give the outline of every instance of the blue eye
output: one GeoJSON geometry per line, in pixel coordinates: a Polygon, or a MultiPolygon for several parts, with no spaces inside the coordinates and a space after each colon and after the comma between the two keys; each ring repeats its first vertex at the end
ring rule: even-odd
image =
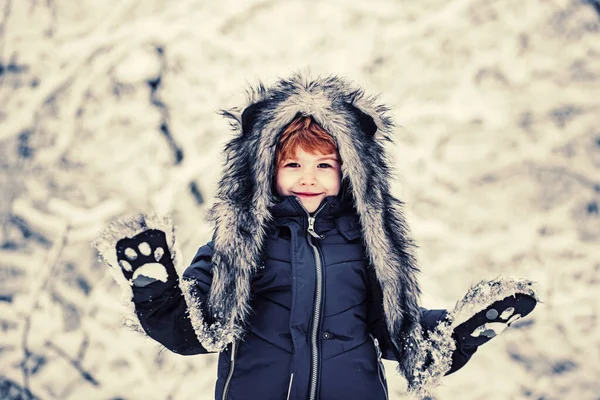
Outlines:
{"type": "Polygon", "coordinates": [[[296,163],[291,162],[293,163],[288,163],[283,167],[287,167],[294,168],[299,167],[299,165],[300,164],[296,163]]]}
{"type": "Polygon", "coordinates": [[[324,163],[322,163],[318,165],[320,168],[333,168],[330,164],[324,163]]]}

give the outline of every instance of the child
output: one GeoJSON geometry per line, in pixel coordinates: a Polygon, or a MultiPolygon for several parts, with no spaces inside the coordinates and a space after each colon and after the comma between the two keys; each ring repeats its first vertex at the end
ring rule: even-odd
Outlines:
{"type": "Polygon", "coordinates": [[[389,191],[390,170],[382,142],[391,141],[392,125],[385,108],[336,76],[312,80],[298,74],[267,89],[262,86],[252,92],[247,107],[223,113],[232,120],[237,134],[225,147],[226,162],[210,218],[214,226],[213,240],[200,248],[180,280],[174,267],[172,227],[160,228],[156,221],[144,215],[114,224],[100,242],[114,246],[117,232],[116,255],[122,272],[132,286],[134,308],[145,333],[176,353],[188,355],[220,351],[215,399],[388,399],[382,358],[396,360],[412,391],[422,395],[444,375],[463,367],[478,347],[511,323],[532,311],[537,300],[530,281],[503,279],[477,284],[452,312],[420,309],[416,266],[400,203],[389,191]]]}

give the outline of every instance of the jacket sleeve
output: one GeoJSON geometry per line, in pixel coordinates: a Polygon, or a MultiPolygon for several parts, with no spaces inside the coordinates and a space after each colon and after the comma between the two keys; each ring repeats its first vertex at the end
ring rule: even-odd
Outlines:
{"type": "MultiPolygon", "coordinates": [[[[456,344],[456,348],[452,354],[452,364],[450,370],[445,374],[448,375],[455,372],[464,366],[469,361],[471,357],[476,351],[478,347],[472,347],[461,345],[460,340],[459,342],[453,332],[452,337],[456,344]]],[[[421,307],[421,325],[426,336],[435,329],[438,325],[446,319],[447,311],[439,309],[433,310],[429,310],[421,307]]]]}
{"type": "MultiPolygon", "coordinates": [[[[133,287],[133,301],[135,305],[135,311],[144,330],[149,336],[173,352],[182,355],[190,355],[208,353],[199,342],[190,320],[187,305],[181,289],[179,285],[165,288],[165,284],[161,282],[155,282],[145,287],[133,287]]],[[[198,250],[191,264],[184,273],[184,278],[195,279],[197,293],[207,296],[212,282],[212,267],[211,262],[213,251],[213,243],[209,242],[198,250]]]]}
{"type": "MultiPolygon", "coordinates": [[[[394,352],[393,345],[385,327],[385,324],[382,318],[378,320],[373,321],[370,329],[380,340],[382,355],[384,359],[399,361],[397,358],[397,352],[394,352]]],[[[456,347],[452,354],[452,362],[451,367],[445,375],[448,375],[455,372],[464,366],[469,361],[471,357],[476,351],[478,347],[470,347],[461,345],[454,334],[452,334],[456,347]]],[[[446,320],[447,310],[429,310],[421,307],[421,325],[426,339],[432,331],[442,322],[446,320]]]]}

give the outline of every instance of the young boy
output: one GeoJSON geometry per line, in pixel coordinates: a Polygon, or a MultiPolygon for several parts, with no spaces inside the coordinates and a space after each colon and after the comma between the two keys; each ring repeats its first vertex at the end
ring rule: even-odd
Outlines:
{"type": "Polygon", "coordinates": [[[382,143],[391,140],[392,123],[380,104],[335,76],[313,80],[297,75],[268,89],[260,85],[243,109],[224,112],[231,119],[238,134],[225,146],[226,162],[210,218],[214,226],[213,240],[200,248],[180,280],[174,268],[172,228],[142,215],[113,225],[101,241],[101,253],[108,257],[105,244],[115,246],[118,265],[132,287],[136,315],[146,333],[172,351],[187,355],[220,351],[215,399],[388,399],[382,358],[396,360],[412,391],[424,396],[428,387],[439,383],[440,377],[461,368],[479,347],[517,319],[531,313],[537,301],[530,281],[503,279],[477,284],[452,311],[420,309],[416,266],[400,203],[389,191],[390,170],[382,143]]]}

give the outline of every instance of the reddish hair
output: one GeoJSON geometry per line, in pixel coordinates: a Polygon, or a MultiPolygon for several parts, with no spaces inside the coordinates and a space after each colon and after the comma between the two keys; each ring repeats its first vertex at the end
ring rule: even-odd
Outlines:
{"type": "Polygon", "coordinates": [[[286,159],[293,157],[298,146],[308,153],[317,154],[337,154],[337,147],[335,142],[331,136],[310,116],[304,116],[300,117],[296,117],[284,130],[281,135],[277,148],[277,153],[276,164],[277,166],[286,159]]]}

